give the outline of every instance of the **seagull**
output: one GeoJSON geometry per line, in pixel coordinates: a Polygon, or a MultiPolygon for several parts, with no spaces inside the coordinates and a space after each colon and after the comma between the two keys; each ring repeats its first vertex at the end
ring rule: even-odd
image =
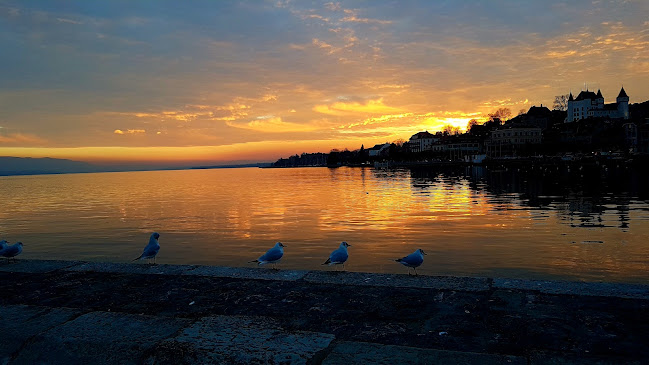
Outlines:
{"type": "Polygon", "coordinates": [[[160,249],[160,246],[158,240],[160,236],[158,232],[153,232],[150,237],[149,242],[139,257],[133,260],[134,261],[145,259],[153,259],[153,264],[155,264],[155,259],[160,249]]]}
{"type": "Polygon", "coordinates": [[[13,257],[15,261],[15,256],[19,255],[23,250],[23,244],[22,242],[18,242],[11,246],[7,245],[6,241],[4,241],[3,247],[1,251],[0,249],[0,253],[2,256],[7,258],[7,262],[9,262],[9,259],[13,257]]]}
{"type": "MultiPolygon", "coordinates": [[[[416,268],[422,264],[424,259],[424,255],[428,255],[421,249],[419,249],[409,255],[399,259],[394,260],[400,263],[405,266],[409,268],[413,268],[416,276],[417,275],[416,268]]],[[[408,269],[408,273],[410,276],[410,269],[408,269]]]]}
{"type": "Polygon", "coordinates": [[[341,264],[344,270],[344,265],[348,258],[347,247],[352,247],[346,242],[342,242],[338,249],[334,250],[330,255],[328,260],[321,265],[330,265],[328,266],[334,265],[341,264]]]}
{"type": "Polygon", "coordinates": [[[276,263],[280,261],[283,256],[284,252],[283,248],[286,247],[281,242],[277,242],[274,247],[270,249],[263,255],[256,260],[249,262],[252,263],[257,263],[258,265],[262,265],[268,263],[273,264],[273,268],[276,269],[276,263]]]}

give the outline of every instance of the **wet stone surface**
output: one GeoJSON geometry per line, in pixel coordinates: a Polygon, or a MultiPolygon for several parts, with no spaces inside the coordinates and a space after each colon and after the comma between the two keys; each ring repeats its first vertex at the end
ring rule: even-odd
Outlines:
{"type": "MultiPolygon", "coordinates": [[[[141,318],[133,332],[115,330],[115,338],[97,332],[95,339],[123,346],[134,333],[157,323],[168,323],[168,331],[154,332],[128,349],[126,358],[109,358],[160,363],[196,363],[196,359],[227,358],[231,361],[303,363],[340,363],[358,343],[363,348],[379,347],[385,356],[403,354],[413,348],[425,359],[443,358],[453,352],[464,354],[467,359],[481,355],[490,361],[508,363],[522,359],[529,363],[634,363],[649,358],[649,348],[645,345],[649,327],[649,300],[637,295],[647,287],[617,288],[606,291],[606,286],[597,286],[601,296],[551,293],[533,283],[495,284],[498,279],[442,278],[336,272],[267,273],[262,269],[244,268],[239,275],[234,268],[207,270],[194,276],[189,273],[202,267],[177,268],[180,273],[143,273],[123,263],[96,271],[60,269],[48,272],[18,270],[2,273],[0,284],[0,333],[10,332],[15,340],[10,349],[0,354],[17,362],[43,359],[31,344],[37,338],[53,347],[80,329],[100,327],[119,322],[119,318],[141,318]],[[300,346],[273,352],[273,348],[253,347],[242,353],[234,353],[236,340],[243,338],[260,344],[279,337],[300,346]],[[274,280],[265,275],[280,275],[284,278],[274,280]],[[257,269],[261,278],[250,277],[257,269]]],[[[75,351],[62,353],[43,346],[61,359],[86,359],[84,348],[102,349],[93,342],[71,341],[79,346],[75,351]]],[[[544,282],[544,286],[551,288],[551,282],[544,282]]]]}

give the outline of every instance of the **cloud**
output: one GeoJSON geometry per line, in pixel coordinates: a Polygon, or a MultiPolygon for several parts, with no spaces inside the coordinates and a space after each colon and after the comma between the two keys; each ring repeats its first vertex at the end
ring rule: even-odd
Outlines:
{"type": "Polygon", "coordinates": [[[390,24],[393,22],[389,20],[385,20],[366,18],[358,17],[356,11],[354,10],[348,9],[344,9],[344,13],[348,15],[341,19],[342,22],[350,22],[370,24],[370,23],[379,24],[390,24]]]}
{"type": "Polygon", "coordinates": [[[45,145],[48,141],[35,135],[31,134],[15,133],[10,133],[12,134],[2,135],[0,133],[0,143],[3,144],[31,145],[45,145]]]}
{"type": "Polygon", "coordinates": [[[268,117],[264,116],[264,117],[242,124],[240,123],[226,122],[229,126],[237,128],[251,130],[264,133],[277,133],[300,132],[308,132],[317,130],[318,126],[303,124],[286,122],[280,117],[268,117]]]}
{"type": "Polygon", "coordinates": [[[317,105],[312,109],[319,113],[335,115],[370,114],[392,113],[399,112],[399,108],[388,106],[383,103],[383,98],[374,100],[370,100],[363,104],[358,102],[338,102],[328,105],[317,105]]]}
{"type": "Polygon", "coordinates": [[[82,22],[73,20],[64,18],[56,18],[56,20],[63,23],[67,23],[71,24],[80,25],[84,23],[82,22]]]}
{"type": "Polygon", "coordinates": [[[145,133],[147,132],[143,129],[128,129],[125,131],[118,129],[117,128],[114,132],[114,134],[120,134],[118,135],[129,134],[140,134],[145,133]]]}

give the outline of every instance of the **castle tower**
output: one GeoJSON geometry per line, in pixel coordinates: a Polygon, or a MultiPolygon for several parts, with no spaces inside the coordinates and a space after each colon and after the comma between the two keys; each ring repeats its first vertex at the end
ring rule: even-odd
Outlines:
{"type": "Polygon", "coordinates": [[[618,116],[628,120],[629,116],[629,98],[625,91],[623,87],[622,87],[619,94],[616,99],[617,102],[618,116]]]}
{"type": "Polygon", "coordinates": [[[574,107],[573,102],[574,104],[574,98],[572,94],[572,92],[570,92],[568,100],[567,114],[566,118],[566,122],[570,122],[574,121],[573,115],[574,107]]]}
{"type": "Polygon", "coordinates": [[[597,100],[596,98],[597,104],[597,109],[603,109],[604,107],[604,98],[602,94],[600,89],[598,89],[597,96],[597,100]]]}

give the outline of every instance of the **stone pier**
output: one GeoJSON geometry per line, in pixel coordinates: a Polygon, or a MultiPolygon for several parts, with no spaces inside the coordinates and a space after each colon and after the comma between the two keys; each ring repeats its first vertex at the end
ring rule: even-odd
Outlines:
{"type": "Polygon", "coordinates": [[[536,281],[490,278],[415,276],[350,272],[298,271],[182,265],[158,265],[60,261],[18,260],[14,263],[0,263],[0,364],[116,364],[191,364],[204,363],[249,364],[580,364],[646,364],[649,357],[649,285],[536,281]]]}

